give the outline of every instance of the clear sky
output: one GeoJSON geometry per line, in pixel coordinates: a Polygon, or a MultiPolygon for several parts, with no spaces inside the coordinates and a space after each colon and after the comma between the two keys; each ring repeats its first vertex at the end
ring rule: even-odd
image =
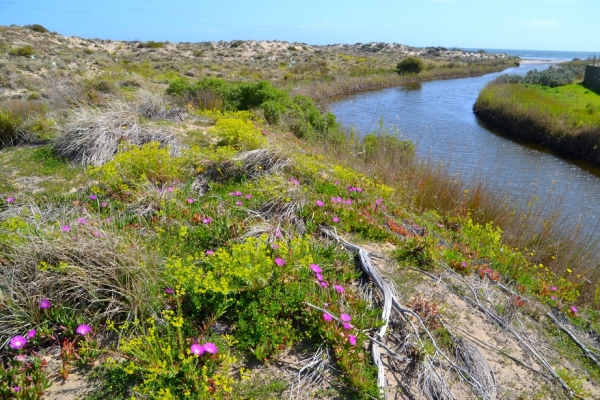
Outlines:
{"type": "Polygon", "coordinates": [[[600,0],[316,0],[224,0],[220,1],[192,0],[0,0],[0,25],[23,25],[36,23],[64,35],[107,39],[180,42],[185,41],[193,42],[241,39],[298,41],[313,44],[349,43],[378,41],[394,42],[416,46],[436,46],[473,48],[520,49],[600,52],[600,0]]]}

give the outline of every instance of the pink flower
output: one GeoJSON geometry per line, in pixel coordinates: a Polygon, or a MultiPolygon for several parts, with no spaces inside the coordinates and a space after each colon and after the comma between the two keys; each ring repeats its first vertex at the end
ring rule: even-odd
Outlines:
{"type": "Polygon", "coordinates": [[[356,340],[356,336],[352,335],[350,335],[349,334],[348,339],[351,345],[355,346],[357,342],[356,340]]]}
{"type": "Polygon", "coordinates": [[[323,317],[325,321],[330,321],[332,320],[332,316],[328,313],[323,313],[323,317]]]}
{"type": "Polygon", "coordinates": [[[348,323],[344,323],[343,326],[343,327],[345,330],[349,330],[352,329],[352,325],[348,323]]]}
{"type": "Polygon", "coordinates": [[[324,205],[323,201],[319,200],[318,199],[315,203],[317,206],[321,207],[325,206],[324,205]]]}
{"type": "Polygon", "coordinates": [[[167,192],[173,192],[173,188],[171,187],[170,186],[167,190],[169,191],[167,192]]]}
{"type": "Polygon", "coordinates": [[[352,200],[351,199],[347,199],[345,202],[345,204],[350,205],[352,204],[352,200]]]}
{"type": "Polygon", "coordinates": [[[345,291],[345,289],[341,286],[336,284],[335,286],[334,284],[334,289],[339,293],[344,293],[345,291]]]}
{"type": "Polygon", "coordinates": [[[331,200],[332,203],[336,203],[338,201],[336,197],[332,197],[331,200]]]}
{"type": "Polygon", "coordinates": [[[78,218],[78,223],[81,224],[88,224],[88,220],[84,218],[78,218]]]}
{"type": "Polygon", "coordinates": [[[275,231],[275,237],[281,237],[281,231],[278,225],[275,231]]]}
{"type": "Polygon", "coordinates": [[[578,308],[575,306],[573,306],[572,305],[571,310],[573,313],[577,313],[578,312],[578,308]]]}
{"type": "Polygon", "coordinates": [[[90,200],[97,200],[97,196],[94,194],[92,194],[89,196],[90,200]]]}
{"type": "Polygon", "coordinates": [[[46,309],[50,308],[52,304],[51,303],[47,298],[42,298],[40,301],[39,305],[40,309],[46,309]]]}
{"type": "Polygon", "coordinates": [[[27,343],[27,339],[20,335],[16,335],[18,336],[14,336],[10,341],[10,344],[9,344],[12,349],[20,349],[24,347],[27,343]]]}
{"type": "Polygon", "coordinates": [[[357,192],[362,193],[363,191],[363,189],[358,187],[356,189],[357,192]]]}
{"type": "Polygon", "coordinates": [[[279,245],[276,243],[275,243],[271,245],[271,249],[276,250],[280,249],[279,248],[279,245]]]}
{"type": "Polygon", "coordinates": [[[285,265],[286,264],[285,260],[284,260],[281,258],[277,258],[273,261],[275,261],[276,265],[281,266],[285,265]]]}
{"type": "Polygon", "coordinates": [[[253,197],[249,194],[248,194],[244,197],[247,199],[251,199],[253,197]]]}
{"type": "Polygon", "coordinates": [[[194,201],[194,199],[192,198],[188,198],[187,201],[188,204],[192,204],[194,201]]]}
{"type": "Polygon", "coordinates": [[[241,201],[236,201],[236,205],[241,206],[243,205],[243,202],[241,201]]]}
{"type": "Polygon", "coordinates": [[[14,202],[14,198],[12,197],[10,197],[6,199],[7,204],[8,203],[12,203],[14,202]]]}
{"type": "Polygon", "coordinates": [[[26,335],[26,338],[28,339],[32,339],[36,336],[36,332],[37,333],[35,329],[31,329],[31,331],[30,329],[26,335]]]}
{"type": "Polygon", "coordinates": [[[101,234],[97,231],[93,231],[93,235],[96,237],[99,237],[100,235],[101,234]]]}
{"type": "Polygon", "coordinates": [[[350,315],[343,313],[340,315],[340,319],[344,322],[349,322],[353,319],[352,318],[350,315]]]}
{"type": "Polygon", "coordinates": [[[320,284],[322,287],[328,287],[328,286],[327,282],[323,281],[321,281],[320,284]]]}
{"type": "Polygon", "coordinates": [[[69,232],[70,231],[70,227],[69,225],[65,225],[60,227],[61,231],[65,232],[69,232]]]}
{"type": "Polygon", "coordinates": [[[317,280],[320,282],[324,280],[324,279],[323,275],[322,275],[318,273],[316,275],[317,280]]]}
{"type": "Polygon", "coordinates": [[[339,218],[336,216],[335,215],[332,219],[332,220],[334,223],[338,223],[339,222],[339,218]]]}
{"type": "Polygon", "coordinates": [[[210,354],[215,354],[218,352],[218,348],[217,347],[214,343],[208,342],[203,345],[205,351],[210,354]]]}
{"type": "Polygon", "coordinates": [[[552,301],[553,300],[556,300],[556,296],[551,296],[552,301]]]}
{"type": "Polygon", "coordinates": [[[101,202],[101,207],[105,208],[106,206],[107,208],[107,203],[105,202],[101,202]]]}
{"type": "Polygon", "coordinates": [[[191,354],[193,354],[197,356],[204,354],[205,350],[203,346],[199,344],[196,343],[191,345],[190,350],[191,354]]]}
{"type": "Polygon", "coordinates": [[[211,256],[215,254],[214,251],[210,250],[208,250],[204,253],[208,256],[211,256]]]}
{"type": "Polygon", "coordinates": [[[444,228],[444,225],[440,223],[436,225],[440,228],[444,228]]]}
{"type": "Polygon", "coordinates": [[[205,226],[206,225],[212,222],[212,219],[209,217],[207,217],[203,219],[202,222],[205,226]]]}
{"type": "Polygon", "coordinates": [[[319,265],[315,264],[310,264],[310,269],[315,273],[321,273],[322,271],[321,267],[319,265]]]}
{"type": "Polygon", "coordinates": [[[557,287],[556,286],[552,286],[551,289],[553,291],[557,291],[557,287]]]}
{"type": "Polygon", "coordinates": [[[78,334],[84,336],[91,332],[92,328],[89,325],[85,324],[81,324],[77,327],[76,331],[78,334]]]}
{"type": "Polygon", "coordinates": [[[468,267],[467,266],[466,262],[464,261],[462,261],[461,266],[464,268],[468,267]]]}
{"type": "Polygon", "coordinates": [[[18,392],[20,391],[20,387],[16,386],[12,388],[14,390],[12,391],[18,392]]]}
{"type": "Polygon", "coordinates": [[[173,294],[174,292],[175,291],[171,288],[168,288],[168,287],[164,289],[164,292],[167,294],[173,294]]]}
{"type": "Polygon", "coordinates": [[[235,192],[229,192],[228,195],[230,196],[234,196],[235,194],[235,192]]]}
{"type": "Polygon", "coordinates": [[[339,185],[339,181],[336,180],[334,183],[334,185],[339,185]]]}
{"type": "Polygon", "coordinates": [[[237,190],[234,194],[234,195],[240,197],[238,196],[242,196],[242,192],[238,191],[237,190]]]}

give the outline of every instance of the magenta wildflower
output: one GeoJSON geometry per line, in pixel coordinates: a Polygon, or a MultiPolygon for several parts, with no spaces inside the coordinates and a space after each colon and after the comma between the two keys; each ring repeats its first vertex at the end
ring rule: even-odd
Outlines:
{"type": "Polygon", "coordinates": [[[20,387],[16,386],[12,388],[14,390],[12,391],[18,392],[20,391],[20,387]]]}
{"type": "Polygon", "coordinates": [[[578,308],[575,306],[573,306],[572,305],[571,310],[573,313],[577,313],[578,312],[578,308]]]}
{"type": "Polygon", "coordinates": [[[350,335],[349,334],[348,339],[351,345],[355,346],[357,342],[356,340],[356,336],[352,335],[350,335]]]}
{"type": "Polygon", "coordinates": [[[363,189],[359,187],[357,187],[356,190],[357,192],[362,193],[363,191],[363,189]]]}
{"type": "Polygon", "coordinates": [[[345,330],[349,330],[352,329],[352,325],[348,323],[344,323],[343,326],[343,327],[345,330]]]}
{"type": "Polygon", "coordinates": [[[206,352],[210,354],[215,354],[218,352],[218,348],[217,347],[214,343],[208,342],[204,344],[203,347],[205,351],[206,352]]]}
{"type": "Polygon", "coordinates": [[[338,195],[337,200],[337,202],[341,203],[345,201],[340,197],[338,195]]]}
{"type": "Polygon", "coordinates": [[[164,292],[167,294],[173,294],[174,292],[175,291],[171,288],[168,288],[168,287],[164,289],[164,292]]]}
{"type": "Polygon", "coordinates": [[[212,222],[212,219],[209,217],[207,217],[203,219],[202,222],[205,226],[206,225],[212,222]]]}
{"type": "Polygon", "coordinates": [[[377,204],[375,205],[381,205],[383,201],[383,200],[382,198],[378,198],[375,203],[377,204]]]}
{"type": "Polygon", "coordinates": [[[336,285],[338,284],[334,285],[334,289],[339,293],[344,293],[345,291],[345,289],[340,285],[336,285]]]}
{"type": "Polygon", "coordinates": [[[204,354],[205,350],[205,348],[201,345],[196,343],[191,345],[190,350],[191,353],[197,356],[204,354]]]}
{"type": "Polygon", "coordinates": [[[553,291],[557,291],[557,287],[556,286],[552,286],[551,289],[553,291]]]}
{"type": "Polygon", "coordinates": [[[315,203],[317,206],[321,207],[325,206],[324,205],[323,201],[319,200],[318,199],[315,203]]]}
{"type": "Polygon", "coordinates": [[[99,237],[100,235],[101,234],[97,231],[93,231],[93,235],[96,237],[99,237]]]}
{"type": "Polygon", "coordinates": [[[278,225],[275,231],[275,237],[281,237],[281,231],[278,225]]]}
{"type": "Polygon", "coordinates": [[[467,266],[466,262],[464,261],[462,261],[461,266],[464,268],[468,267],[467,266]]]}
{"type": "Polygon", "coordinates": [[[204,253],[208,256],[211,256],[215,254],[216,253],[212,250],[208,250],[204,253]]]}
{"type": "Polygon", "coordinates": [[[236,205],[241,206],[243,205],[243,202],[242,201],[238,201],[237,200],[236,205]]]}
{"type": "Polygon", "coordinates": [[[36,332],[37,333],[35,329],[31,329],[31,331],[30,329],[26,335],[26,338],[28,339],[32,339],[36,336],[36,332]]]}
{"type": "Polygon", "coordinates": [[[336,216],[335,215],[332,219],[332,220],[334,223],[338,223],[339,222],[339,218],[336,216]]]}
{"type": "Polygon", "coordinates": [[[315,264],[310,264],[310,269],[315,273],[321,273],[322,271],[321,267],[319,265],[315,264]]]}
{"type": "Polygon", "coordinates": [[[102,202],[101,205],[101,207],[106,208],[107,207],[107,203],[106,202],[102,202]]]}
{"type": "Polygon", "coordinates": [[[234,196],[235,194],[235,192],[229,192],[228,195],[230,196],[234,196]]]}
{"type": "Polygon", "coordinates": [[[248,194],[244,197],[247,199],[251,199],[253,197],[249,194],[248,194]]]}
{"type": "Polygon", "coordinates": [[[50,308],[52,304],[51,303],[47,298],[43,298],[40,300],[39,307],[41,309],[46,309],[50,308]]]}
{"type": "Polygon", "coordinates": [[[131,192],[130,191],[126,191],[125,193],[127,196],[131,195],[131,192]]]}
{"type": "Polygon", "coordinates": [[[78,223],[81,224],[88,224],[88,220],[84,218],[78,218],[78,223]]]}
{"type": "Polygon", "coordinates": [[[276,243],[275,243],[271,245],[271,249],[276,250],[280,249],[279,248],[279,245],[276,243]]]}
{"type": "Polygon", "coordinates": [[[349,322],[353,319],[352,318],[350,315],[343,313],[340,315],[340,319],[344,322],[349,322]]]}
{"type": "Polygon", "coordinates": [[[97,200],[97,196],[94,194],[92,194],[89,196],[90,200],[97,200]]]}
{"type": "Polygon", "coordinates": [[[556,300],[556,296],[551,296],[552,301],[553,300],[556,300]]]}
{"type": "Polygon", "coordinates": [[[20,349],[26,345],[27,343],[27,339],[20,335],[18,335],[13,337],[10,341],[10,347],[13,349],[20,349]]]}
{"type": "Polygon", "coordinates": [[[60,227],[61,231],[65,232],[69,232],[70,231],[70,227],[69,225],[65,225],[60,227]]]}
{"type": "Polygon", "coordinates": [[[188,198],[187,201],[188,204],[192,204],[194,201],[194,199],[190,198],[188,198]]]}
{"type": "Polygon", "coordinates": [[[242,192],[238,191],[237,190],[234,194],[239,197],[240,196],[242,196],[242,192]]]}
{"type": "Polygon", "coordinates": [[[339,181],[336,180],[334,183],[334,185],[339,185],[339,181]]]}
{"type": "Polygon", "coordinates": [[[332,316],[328,313],[323,313],[323,317],[325,321],[330,321],[332,320],[332,316]]]}
{"type": "Polygon", "coordinates": [[[84,336],[91,332],[92,328],[89,325],[85,324],[81,324],[77,327],[76,331],[78,334],[84,336]]]}
{"type": "Polygon", "coordinates": [[[350,205],[352,204],[352,200],[351,199],[347,199],[345,202],[345,204],[350,205]]]}
{"type": "Polygon", "coordinates": [[[7,204],[8,203],[12,203],[14,202],[14,198],[12,197],[10,197],[6,199],[7,204]]]}
{"type": "Polygon", "coordinates": [[[285,265],[286,264],[285,260],[284,260],[281,258],[277,258],[273,261],[275,261],[276,265],[281,266],[285,265]]]}
{"type": "Polygon", "coordinates": [[[320,282],[324,280],[324,278],[322,274],[317,273],[316,276],[317,280],[320,282]]]}
{"type": "Polygon", "coordinates": [[[171,187],[170,186],[167,190],[169,191],[167,192],[173,192],[173,188],[171,187]]]}
{"type": "Polygon", "coordinates": [[[328,286],[327,282],[323,281],[321,281],[320,284],[322,287],[328,287],[328,286]]]}

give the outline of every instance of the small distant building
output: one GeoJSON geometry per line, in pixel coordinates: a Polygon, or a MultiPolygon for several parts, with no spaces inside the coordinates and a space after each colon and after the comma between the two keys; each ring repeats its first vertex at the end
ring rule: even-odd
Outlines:
{"type": "Polygon", "coordinates": [[[584,80],[583,81],[583,85],[592,90],[600,90],[600,66],[586,65],[584,80]]]}

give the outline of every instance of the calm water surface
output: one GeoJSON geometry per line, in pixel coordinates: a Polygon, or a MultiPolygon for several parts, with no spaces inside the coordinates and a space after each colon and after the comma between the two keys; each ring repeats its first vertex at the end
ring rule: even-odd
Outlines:
{"type": "MultiPolygon", "coordinates": [[[[417,155],[432,162],[445,164],[451,173],[466,179],[483,178],[490,187],[499,189],[511,196],[522,206],[535,197],[546,202],[562,200],[563,212],[567,219],[583,222],[589,232],[600,238],[600,234],[597,230],[600,211],[600,170],[585,164],[570,162],[536,145],[516,142],[491,129],[476,117],[472,109],[480,90],[500,73],[478,77],[429,82],[413,85],[360,93],[332,100],[328,107],[345,126],[354,126],[360,133],[376,130],[381,119],[385,126],[398,128],[401,136],[415,142],[417,149],[417,155]]],[[[527,64],[502,72],[524,74],[530,69],[546,69],[549,65],[527,64]]]]}

